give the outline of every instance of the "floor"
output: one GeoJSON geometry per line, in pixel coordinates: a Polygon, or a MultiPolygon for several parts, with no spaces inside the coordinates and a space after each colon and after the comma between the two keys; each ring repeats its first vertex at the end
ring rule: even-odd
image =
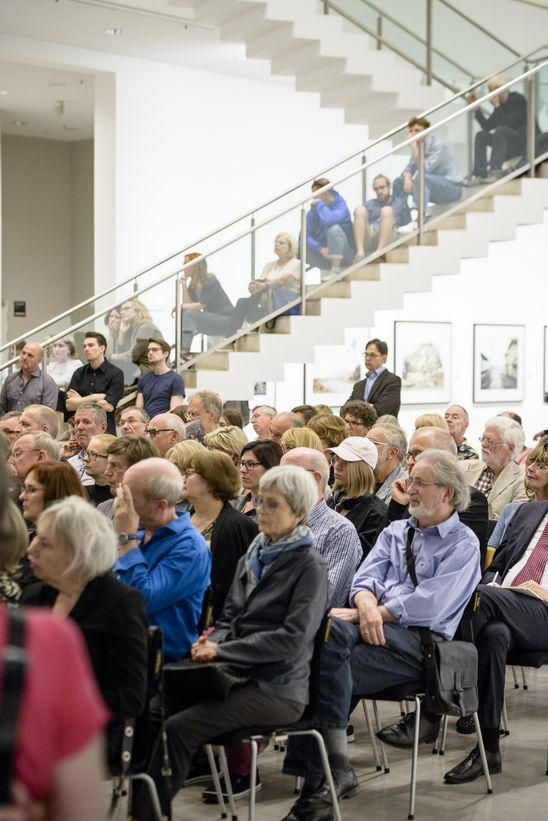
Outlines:
{"type": "MultiPolygon", "coordinates": [[[[419,821],[431,821],[449,818],[453,821],[515,821],[521,817],[522,821],[544,821],[548,816],[548,779],[546,775],[548,734],[547,708],[548,704],[548,668],[539,671],[527,669],[528,690],[514,689],[512,675],[507,677],[507,705],[511,734],[501,741],[503,760],[503,774],[493,777],[493,795],[486,795],[484,780],[460,786],[443,785],[443,773],[464,757],[474,744],[474,736],[459,736],[454,729],[455,721],[451,718],[445,757],[431,755],[431,746],[423,745],[419,757],[415,819],[419,821]]],[[[405,751],[387,749],[390,770],[388,774],[376,772],[361,707],[357,707],[353,717],[356,739],[349,747],[350,756],[361,786],[360,794],[341,803],[342,821],[406,821],[408,812],[410,757],[405,751]]],[[[263,785],[257,796],[256,821],[281,821],[293,803],[293,779],[280,773],[282,753],[269,749],[260,756],[260,772],[263,785]]],[[[201,802],[202,785],[194,785],[179,792],[173,804],[173,821],[213,821],[220,818],[218,808],[201,802]]],[[[397,719],[395,704],[380,705],[383,722],[397,719]]],[[[237,807],[242,821],[247,820],[247,803],[239,800],[237,807]]]]}

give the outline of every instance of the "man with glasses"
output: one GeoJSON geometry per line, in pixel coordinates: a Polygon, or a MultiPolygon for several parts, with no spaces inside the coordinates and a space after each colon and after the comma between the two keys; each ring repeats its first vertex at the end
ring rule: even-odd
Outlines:
{"type": "Polygon", "coordinates": [[[153,457],[159,457],[160,453],[152,439],[143,435],[126,435],[118,438],[108,446],[104,475],[107,481],[112,499],[108,499],[97,506],[98,510],[109,519],[113,520],[114,516],[113,506],[117,488],[122,481],[127,469],[138,462],[153,457]]]}
{"type": "Polygon", "coordinates": [[[86,464],[83,458],[83,452],[88,448],[91,438],[103,433],[107,430],[107,414],[103,408],[96,404],[92,403],[82,403],[78,408],[74,416],[75,422],[74,428],[75,434],[75,438],[80,448],[79,452],[68,459],[68,463],[75,469],[83,486],[95,485],[94,479],[86,473],[86,464]]]}
{"type": "Polygon", "coordinates": [[[391,498],[391,492],[392,484],[398,479],[404,476],[404,470],[402,466],[402,461],[407,450],[407,442],[404,431],[397,425],[385,425],[375,424],[369,431],[367,435],[369,439],[376,446],[378,453],[377,463],[374,469],[375,485],[375,494],[388,505],[391,498]]]}
{"type": "Polygon", "coordinates": [[[125,407],[121,412],[119,424],[122,435],[127,436],[133,435],[138,436],[144,436],[147,424],[150,420],[149,414],[142,408],[138,408],[135,406],[125,407]]]}
{"type": "Polygon", "coordinates": [[[506,504],[512,501],[527,501],[523,471],[514,460],[521,453],[524,442],[524,432],[520,425],[510,418],[498,416],[490,419],[486,422],[484,432],[480,438],[481,450],[481,461],[465,461],[460,464],[465,473],[467,481],[483,493],[488,499],[490,520],[497,520],[506,504]]]}
{"type": "Polygon", "coordinates": [[[152,369],[143,374],[138,380],[136,404],[137,408],[144,408],[150,417],[167,412],[183,403],[185,396],[185,388],[183,378],[168,366],[168,361],[172,347],[164,340],[149,339],[147,349],[148,363],[152,369]]]}
{"type": "MultiPolygon", "coordinates": [[[[440,450],[430,450],[418,455],[407,484],[410,518],[390,524],[380,535],[374,547],[355,574],[350,594],[350,608],[338,611],[332,622],[330,636],[322,651],[319,707],[317,725],[326,743],[338,796],[344,798],[358,791],[358,782],[348,760],[346,729],[354,698],[369,695],[394,686],[423,681],[424,665],[419,626],[426,626],[443,641],[453,637],[465,608],[480,578],[480,559],[477,537],[459,520],[458,513],[469,504],[469,492],[455,457],[440,450]],[[418,585],[414,584],[408,571],[409,554],[413,557],[418,585]]],[[[284,766],[284,772],[305,777],[302,794],[287,819],[304,818],[308,821],[323,821],[331,817],[332,803],[330,791],[322,779],[323,771],[316,750],[297,739],[289,750],[284,766]]],[[[392,728],[391,739],[395,746],[413,746],[414,714],[410,714],[392,728]]],[[[435,738],[439,729],[439,716],[422,712],[418,740],[428,742],[435,738]]]]}
{"type": "Polygon", "coordinates": [[[401,402],[401,379],[386,368],[388,349],[387,343],[375,337],[366,344],[364,354],[366,373],[366,378],[355,383],[349,400],[359,399],[370,403],[374,406],[378,416],[391,415],[397,418],[401,402]]]}
{"type": "Polygon", "coordinates": [[[366,255],[382,249],[386,245],[396,240],[397,236],[396,229],[411,222],[412,218],[405,197],[391,195],[391,182],[384,174],[379,174],[373,180],[373,189],[376,196],[367,200],[363,206],[358,206],[354,212],[354,233],[356,245],[356,255],[353,262],[362,261],[366,255]]]}
{"type": "Polygon", "coordinates": [[[12,468],[18,483],[22,484],[27,473],[32,466],[41,462],[55,462],[59,460],[59,447],[49,434],[39,431],[21,435],[13,445],[11,454],[8,460],[8,465],[12,468]]]}
{"type": "Polygon", "coordinates": [[[177,415],[170,413],[164,413],[157,415],[150,420],[145,429],[145,433],[155,444],[160,452],[161,457],[164,458],[170,448],[185,438],[185,423],[177,415]]]}
{"type": "Polygon", "coordinates": [[[366,437],[377,420],[377,412],[372,404],[362,400],[354,399],[356,400],[347,401],[340,410],[340,416],[344,421],[346,428],[348,437],[353,436],[361,436],[366,437]]]}
{"type": "MultiPolygon", "coordinates": [[[[223,410],[223,403],[221,397],[213,391],[209,390],[202,390],[194,393],[190,398],[188,405],[188,418],[190,422],[200,421],[204,435],[211,432],[216,429],[219,425],[223,410]]],[[[200,438],[198,436],[193,438],[200,438]]]]}

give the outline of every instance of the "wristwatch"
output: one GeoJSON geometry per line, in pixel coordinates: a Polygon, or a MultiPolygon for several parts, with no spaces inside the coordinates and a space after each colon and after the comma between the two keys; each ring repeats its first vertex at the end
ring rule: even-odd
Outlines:
{"type": "Polygon", "coordinates": [[[118,533],[118,539],[119,545],[125,545],[129,542],[138,540],[138,533],[118,533]]]}

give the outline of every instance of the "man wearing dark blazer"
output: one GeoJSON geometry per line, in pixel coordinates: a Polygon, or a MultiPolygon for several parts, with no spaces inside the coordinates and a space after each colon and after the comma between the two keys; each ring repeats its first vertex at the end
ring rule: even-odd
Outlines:
{"type": "MultiPolygon", "coordinates": [[[[478,652],[478,669],[479,717],[490,773],[500,773],[502,769],[499,745],[501,716],[503,707],[506,659],[509,650],[531,651],[548,649],[548,501],[523,503],[515,513],[507,529],[504,539],[478,589],[480,594],[480,606],[473,619],[473,624],[478,652]]],[[[446,782],[454,784],[465,783],[483,775],[483,769],[476,746],[468,756],[445,775],[446,782]]]]}
{"type": "Polygon", "coordinates": [[[373,404],[379,416],[389,414],[397,417],[401,402],[401,379],[386,369],[388,349],[386,342],[376,338],[367,342],[364,354],[366,373],[366,378],[355,383],[349,400],[359,399],[373,404]]]}

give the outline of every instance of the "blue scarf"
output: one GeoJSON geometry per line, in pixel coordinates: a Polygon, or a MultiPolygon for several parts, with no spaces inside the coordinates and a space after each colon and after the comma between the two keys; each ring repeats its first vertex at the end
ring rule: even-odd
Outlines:
{"type": "Polygon", "coordinates": [[[305,547],[312,547],[314,543],[312,532],[306,524],[299,524],[288,534],[278,541],[273,541],[262,533],[258,534],[251,544],[245,556],[245,561],[248,581],[253,589],[261,578],[263,573],[274,560],[284,552],[305,547]]]}

